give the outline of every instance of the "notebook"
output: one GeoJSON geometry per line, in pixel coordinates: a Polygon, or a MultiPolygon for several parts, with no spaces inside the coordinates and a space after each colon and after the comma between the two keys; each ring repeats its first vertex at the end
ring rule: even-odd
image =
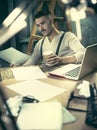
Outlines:
{"type": "Polygon", "coordinates": [[[68,79],[77,80],[81,79],[82,78],[92,72],[96,70],[97,70],[97,43],[86,47],[86,50],[81,64],[69,64],[57,69],[50,72],[49,73],[50,75],[63,77],[68,79]]]}

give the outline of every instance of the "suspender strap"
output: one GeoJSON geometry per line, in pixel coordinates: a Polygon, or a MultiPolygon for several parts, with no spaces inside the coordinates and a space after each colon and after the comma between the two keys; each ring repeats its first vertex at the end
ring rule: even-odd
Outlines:
{"type": "Polygon", "coordinates": [[[56,54],[57,55],[58,55],[61,44],[63,37],[65,33],[63,33],[59,41],[59,43],[57,47],[56,54]]]}
{"type": "MultiPolygon", "coordinates": [[[[58,55],[61,44],[63,37],[65,33],[64,32],[60,38],[57,48],[56,53],[56,55],[58,55]]],[[[41,43],[41,49],[40,47],[41,54],[41,58],[42,58],[43,46],[43,44],[45,39],[44,37],[41,43]]]]}
{"type": "Polygon", "coordinates": [[[41,48],[40,49],[41,53],[40,51],[41,55],[40,53],[41,59],[42,61],[43,56],[42,58],[43,54],[43,50],[42,47],[43,49],[43,44],[45,39],[44,37],[41,43],[41,48]]]}

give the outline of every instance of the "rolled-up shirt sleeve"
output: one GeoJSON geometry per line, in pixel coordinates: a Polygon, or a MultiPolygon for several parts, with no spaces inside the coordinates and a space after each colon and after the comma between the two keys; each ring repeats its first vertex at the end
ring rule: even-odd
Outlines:
{"type": "Polygon", "coordinates": [[[67,33],[68,38],[67,42],[68,40],[68,44],[71,50],[75,53],[72,54],[76,57],[77,63],[81,62],[85,53],[86,48],[83,46],[78,38],[79,37],[75,37],[77,36],[70,32],[67,33]]]}
{"type": "Polygon", "coordinates": [[[79,48],[78,52],[77,52],[74,54],[73,54],[76,58],[77,62],[75,63],[78,63],[82,61],[84,54],[86,49],[84,48],[80,49],[79,48]]]}

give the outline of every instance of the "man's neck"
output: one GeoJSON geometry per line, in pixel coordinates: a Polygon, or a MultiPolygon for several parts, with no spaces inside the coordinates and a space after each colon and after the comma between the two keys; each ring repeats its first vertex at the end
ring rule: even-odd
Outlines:
{"type": "Polygon", "coordinates": [[[55,36],[59,34],[60,30],[59,32],[55,27],[48,36],[47,36],[50,42],[52,41],[55,36]]]}

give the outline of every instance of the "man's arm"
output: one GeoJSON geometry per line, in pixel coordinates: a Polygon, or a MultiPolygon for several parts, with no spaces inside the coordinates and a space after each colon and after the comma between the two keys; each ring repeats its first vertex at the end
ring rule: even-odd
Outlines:
{"type": "Polygon", "coordinates": [[[57,65],[59,65],[71,63],[77,63],[77,60],[75,56],[74,55],[68,56],[60,57],[56,55],[53,55],[49,56],[46,62],[52,66],[57,65]]]}
{"type": "Polygon", "coordinates": [[[60,57],[59,58],[59,64],[64,64],[73,63],[77,63],[77,60],[75,56],[73,55],[70,56],[60,57]]]}

